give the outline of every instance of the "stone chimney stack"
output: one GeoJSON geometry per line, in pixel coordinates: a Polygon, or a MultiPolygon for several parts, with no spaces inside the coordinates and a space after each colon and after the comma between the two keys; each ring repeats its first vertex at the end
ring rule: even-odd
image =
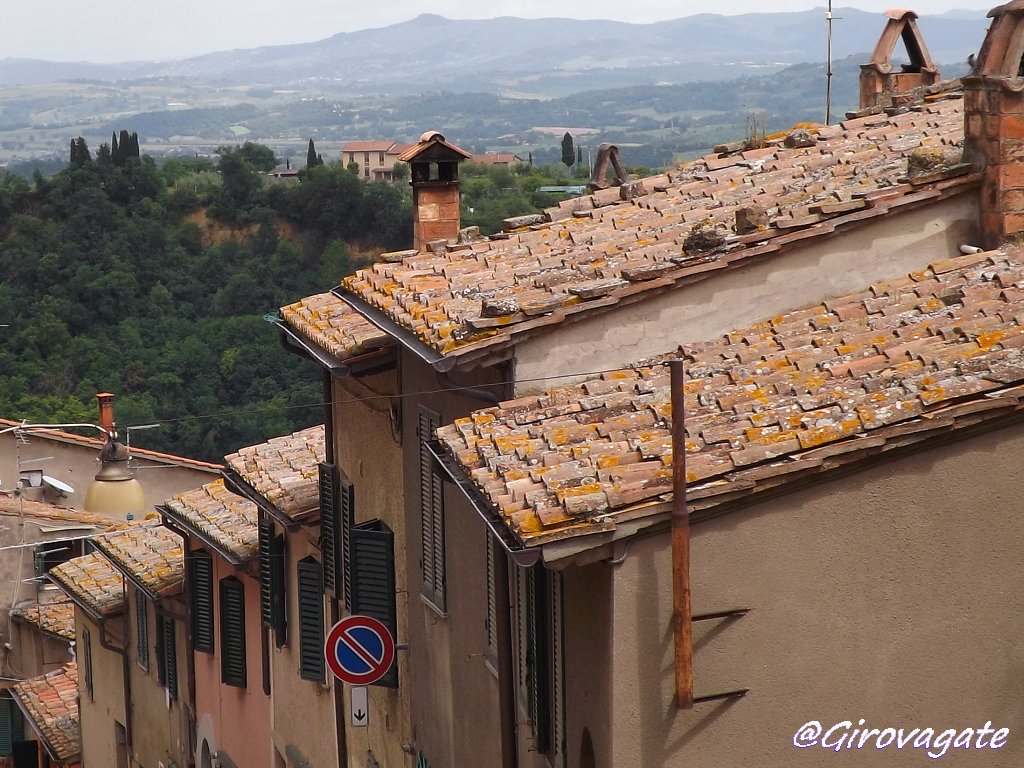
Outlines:
{"type": "Polygon", "coordinates": [[[410,165],[413,194],[414,238],[413,247],[419,251],[427,250],[429,243],[436,241],[457,242],[461,224],[458,164],[471,156],[467,152],[446,142],[444,136],[435,131],[428,131],[422,135],[418,143],[399,156],[400,160],[410,165]]]}
{"type": "Polygon", "coordinates": [[[983,174],[980,207],[982,246],[993,249],[1024,230],[1024,61],[1024,0],[1014,0],[990,11],[991,24],[970,76],[964,78],[965,144],[963,159],[983,174]]]}
{"type": "Polygon", "coordinates": [[[105,432],[107,436],[112,437],[115,429],[114,408],[114,395],[110,393],[99,393],[96,395],[99,405],[99,425],[105,432]]]}
{"type": "Polygon", "coordinates": [[[937,67],[932,60],[916,22],[918,15],[911,10],[887,10],[888,20],[868,64],[861,65],[860,90],[860,108],[865,109],[877,106],[884,107],[898,105],[902,96],[906,96],[912,89],[931,85],[939,81],[940,75],[937,67]],[[910,62],[894,72],[890,61],[897,42],[902,37],[910,62]]]}

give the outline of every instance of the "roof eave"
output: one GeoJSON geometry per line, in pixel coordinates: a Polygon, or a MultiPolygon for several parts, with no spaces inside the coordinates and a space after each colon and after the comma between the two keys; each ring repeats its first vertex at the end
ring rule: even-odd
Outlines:
{"type": "Polygon", "coordinates": [[[331,354],[291,327],[286,321],[279,319],[273,323],[279,329],[279,340],[285,350],[316,363],[330,372],[333,377],[341,378],[386,368],[394,363],[394,347],[389,345],[359,353],[342,360],[331,354]]]}
{"type": "Polygon", "coordinates": [[[155,509],[163,516],[169,518],[178,527],[184,529],[188,534],[196,537],[206,546],[214,551],[223,559],[233,566],[243,566],[254,558],[255,554],[245,557],[240,556],[226,548],[168,505],[156,505],[155,509]]]}
{"type": "Polygon", "coordinates": [[[221,472],[228,490],[254,503],[258,508],[283,526],[290,532],[294,532],[300,529],[304,519],[312,515],[313,511],[306,512],[293,518],[287,515],[263,496],[236,471],[226,466],[221,472]]]}
{"type": "Polygon", "coordinates": [[[106,620],[124,614],[124,603],[122,599],[121,605],[108,612],[97,612],[94,607],[85,602],[79,595],[72,590],[70,586],[48,574],[47,578],[65,593],[86,616],[94,623],[98,625],[106,620]]]}

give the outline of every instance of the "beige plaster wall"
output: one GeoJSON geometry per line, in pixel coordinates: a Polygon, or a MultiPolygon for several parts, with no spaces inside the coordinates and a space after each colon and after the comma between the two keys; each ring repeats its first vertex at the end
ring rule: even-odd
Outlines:
{"type": "MultiPolygon", "coordinates": [[[[798,728],[812,719],[828,727],[846,720],[878,728],[981,728],[987,721],[1010,730],[1009,745],[998,751],[951,750],[939,764],[1014,768],[1024,763],[1024,677],[1021,673],[1024,630],[1024,598],[1018,586],[1024,573],[1020,550],[1024,527],[1019,488],[1019,458],[1024,448],[1024,427],[1016,426],[886,462],[862,472],[831,480],[693,526],[692,542],[693,613],[744,607],[752,611],[742,619],[694,624],[694,671],[696,696],[749,687],[751,692],[741,700],[700,705],[688,713],[673,708],[670,547],[667,533],[634,541],[623,564],[613,567],[610,625],[612,662],[599,668],[578,661],[587,644],[585,631],[577,630],[566,656],[575,667],[566,678],[600,674],[612,707],[603,724],[614,736],[598,753],[599,768],[623,765],[792,768],[829,765],[884,766],[932,763],[923,751],[867,748],[835,752],[819,748],[796,749],[791,742],[798,728]]],[[[569,708],[581,718],[600,723],[606,715],[576,683],[568,694],[569,708]]],[[[599,628],[585,601],[571,609],[571,617],[585,628],[599,628]]]]}
{"type": "MultiPolygon", "coordinates": [[[[394,370],[377,375],[334,381],[335,462],[355,486],[355,518],[357,523],[379,518],[394,532],[397,624],[397,644],[405,643],[408,633],[406,546],[400,435],[394,434],[390,400],[378,398],[375,393],[394,394],[398,387],[394,370]]],[[[398,652],[399,689],[372,686],[368,688],[369,722],[366,727],[352,728],[347,725],[351,720],[349,686],[345,685],[344,708],[349,766],[362,768],[366,765],[368,751],[382,765],[398,767],[411,764],[412,758],[403,751],[402,745],[412,743],[409,666],[405,652],[398,652]]]]}
{"type": "MultiPolygon", "coordinates": [[[[91,636],[91,641],[94,695],[90,698],[87,692],[84,664],[79,663],[79,696],[83,765],[87,768],[104,768],[116,765],[116,754],[115,723],[126,724],[123,656],[119,653],[102,647],[100,628],[80,610],[75,609],[76,635],[80,647],[83,630],[87,628],[91,636]]],[[[115,618],[107,621],[108,635],[112,635],[114,644],[120,645],[124,636],[123,619],[115,618]]]]}
{"type": "Polygon", "coordinates": [[[336,723],[332,676],[328,675],[324,684],[302,679],[299,674],[297,588],[297,562],[311,555],[320,561],[320,553],[317,545],[318,528],[304,528],[287,536],[286,569],[287,595],[287,643],[280,648],[275,647],[271,634],[272,712],[271,710],[273,745],[281,755],[287,754],[289,748],[296,749],[308,762],[309,768],[338,768],[336,723]]]}
{"type": "MultiPolygon", "coordinates": [[[[474,766],[478,768],[497,768],[502,762],[499,680],[486,663],[486,543],[484,522],[452,483],[444,483],[447,584],[447,614],[441,615],[421,597],[422,576],[419,480],[418,471],[403,477],[407,542],[409,650],[406,655],[411,677],[414,747],[422,751],[431,766],[474,766]]],[[[418,469],[417,405],[420,401],[440,413],[442,425],[485,406],[480,401],[454,393],[438,393],[403,399],[402,444],[404,466],[418,469]]],[[[432,370],[403,351],[403,392],[430,392],[440,389],[432,370]]],[[[504,373],[500,367],[459,375],[458,382],[471,385],[502,380],[504,373]]]]}
{"type": "MultiPolygon", "coordinates": [[[[762,257],[749,266],[716,273],[704,281],[660,294],[622,310],[606,312],[524,341],[516,348],[516,375],[518,380],[601,370],[671,351],[681,343],[705,340],[784,312],[801,308],[823,299],[861,290],[872,283],[925,268],[932,260],[958,255],[958,245],[974,242],[977,216],[976,195],[972,192],[910,212],[884,216],[842,234],[809,245],[762,257]]],[[[520,394],[548,388],[533,380],[516,388],[520,394]]]]}
{"type": "Polygon", "coordinates": [[[59,668],[71,660],[71,647],[68,641],[42,632],[38,626],[19,620],[13,620],[10,625],[11,631],[8,667],[15,669],[28,678],[39,676],[59,668]]]}

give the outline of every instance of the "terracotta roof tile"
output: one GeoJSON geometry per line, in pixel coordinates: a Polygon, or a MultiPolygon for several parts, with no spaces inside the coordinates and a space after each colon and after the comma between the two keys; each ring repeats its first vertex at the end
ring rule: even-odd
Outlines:
{"type": "Polygon", "coordinates": [[[76,662],[70,662],[59,669],[42,676],[24,681],[13,686],[12,693],[34,729],[42,738],[50,752],[61,762],[70,763],[81,754],[78,696],[78,672],[76,662]]]}
{"type": "MultiPolygon", "coordinates": [[[[720,155],[713,154],[642,182],[642,194],[625,201],[616,187],[564,202],[547,213],[552,222],[515,231],[505,238],[458,246],[444,254],[415,253],[396,260],[385,254],[380,262],[345,279],[344,289],[416,334],[427,345],[445,355],[459,355],[536,328],[550,328],[570,316],[663,286],[669,282],[707,270],[712,263],[721,268],[774,247],[773,240],[784,235],[827,233],[842,216],[877,216],[893,205],[911,201],[918,188],[906,182],[907,157],[916,147],[950,148],[963,138],[962,102],[954,92],[943,100],[891,116],[880,114],[845,121],[842,126],[812,127],[819,134],[812,147],[786,148],[780,138],[765,148],[720,155]],[[736,231],[736,214],[760,199],[768,224],[746,235],[736,231]],[[698,246],[694,228],[715,225],[717,238],[698,246]],[[486,311],[485,304],[504,306],[504,311],[486,311]]],[[[967,169],[959,165],[953,172],[964,175],[967,169]]]]}
{"type": "Polygon", "coordinates": [[[165,503],[165,507],[197,533],[240,561],[256,557],[258,546],[258,511],[255,504],[228,491],[223,480],[217,480],[198,489],[181,494],[165,503]]]}
{"type": "Polygon", "coordinates": [[[69,640],[75,640],[74,603],[66,600],[47,603],[32,603],[17,607],[11,612],[11,616],[15,619],[35,626],[44,632],[69,640]]]}
{"type": "Polygon", "coordinates": [[[95,617],[103,617],[121,612],[124,608],[123,576],[116,570],[107,558],[97,553],[92,553],[74,558],[55,567],[49,571],[49,578],[60,587],[77,603],[82,606],[95,617]]]}
{"type": "MultiPolygon", "coordinates": [[[[1024,249],[966,255],[938,262],[924,271],[730,333],[684,349],[688,494],[710,507],[721,494],[783,482],[795,466],[811,467],[823,452],[845,454],[892,444],[912,432],[918,440],[932,428],[948,428],[956,414],[1000,413],[999,408],[1024,408],[1024,347],[1024,253],[1024,249]],[[945,300],[922,301],[916,287],[927,286],[925,293],[943,295],[945,300]],[[838,308],[859,306],[862,312],[838,312],[838,308]]],[[[438,437],[522,543],[529,545],[608,528],[617,518],[657,512],[671,496],[671,397],[666,358],[660,358],[591,380],[480,411],[438,430],[438,437]]]]}
{"type": "Polygon", "coordinates": [[[96,527],[105,530],[117,525],[118,521],[101,515],[85,512],[69,507],[43,502],[29,500],[12,493],[0,492],[0,515],[12,515],[29,517],[34,520],[96,527]]]}
{"type": "Polygon", "coordinates": [[[390,337],[350,308],[345,302],[329,292],[308,297],[280,309],[282,319],[295,331],[339,360],[343,361],[366,352],[391,345],[390,337]]]}
{"type": "Polygon", "coordinates": [[[184,572],[184,555],[181,537],[162,526],[150,523],[132,527],[125,530],[93,537],[92,541],[105,557],[109,559],[115,567],[154,596],[161,597],[179,593],[182,588],[184,572]]]}
{"type": "Polygon", "coordinates": [[[317,511],[319,504],[319,485],[318,464],[325,460],[325,442],[323,425],[319,425],[288,435],[274,438],[262,444],[246,447],[224,458],[227,466],[241,477],[257,494],[288,518],[295,520],[317,511]]]}

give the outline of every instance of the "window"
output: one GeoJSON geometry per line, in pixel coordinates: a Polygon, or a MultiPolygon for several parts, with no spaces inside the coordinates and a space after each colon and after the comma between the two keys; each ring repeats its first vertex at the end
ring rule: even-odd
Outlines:
{"type": "Polygon", "coordinates": [[[364,164],[368,165],[370,161],[370,153],[368,152],[364,152],[364,164]]]}
{"type": "Polygon", "coordinates": [[[258,525],[261,614],[262,624],[274,630],[275,643],[279,648],[287,642],[286,588],[285,567],[286,550],[284,537],[280,535],[275,536],[273,523],[261,515],[258,525]]]}
{"type": "Polygon", "coordinates": [[[149,670],[148,612],[148,601],[144,593],[140,589],[135,589],[136,619],[137,651],[138,663],[144,670],[149,670]]]}
{"type": "MultiPolygon", "coordinates": [[[[394,533],[378,519],[353,527],[351,534],[350,566],[352,599],[350,609],[351,613],[370,616],[382,622],[390,631],[394,638],[397,634],[397,626],[395,596],[394,533]]],[[[376,685],[394,688],[398,687],[397,661],[376,685]]]]}
{"type": "Polygon", "coordinates": [[[166,688],[170,701],[177,700],[178,692],[177,663],[175,625],[174,620],[161,614],[157,614],[157,642],[156,646],[159,684],[166,688]]]}
{"type": "Polygon", "coordinates": [[[435,470],[432,457],[426,445],[427,441],[433,438],[434,432],[440,424],[440,414],[421,406],[418,416],[420,483],[421,563],[423,596],[442,613],[446,611],[446,575],[443,488],[441,479],[435,470]]]}
{"type": "Polygon", "coordinates": [[[211,555],[203,550],[197,550],[189,553],[188,566],[191,631],[194,650],[210,653],[214,652],[213,580],[213,567],[211,555]]]}
{"type": "Polygon", "coordinates": [[[17,707],[9,693],[5,691],[0,696],[0,756],[12,755],[13,749],[13,743],[16,739],[15,736],[17,712],[17,707]]]}
{"type": "Polygon", "coordinates": [[[325,669],[324,646],[325,641],[323,587],[321,566],[314,558],[307,558],[297,563],[299,647],[300,678],[325,683],[325,669]]]}
{"type": "Polygon", "coordinates": [[[486,606],[487,610],[485,620],[486,644],[485,659],[493,671],[497,670],[498,641],[497,636],[497,599],[496,576],[495,545],[489,530],[485,530],[486,585],[486,606]]]}
{"type": "Polygon", "coordinates": [[[350,532],[354,517],[354,487],[345,474],[333,464],[323,463],[319,465],[320,497],[320,544],[324,590],[344,600],[346,606],[352,606],[350,574],[347,560],[349,549],[350,532]]]}
{"type": "Polygon", "coordinates": [[[91,634],[88,628],[84,628],[82,632],[81,641],[81,650],[80,655],[83,667],[86,691],[90,701],[94,701],[94,692],[93,671],[91,647],[91,634]]]}
{"type": "Polygon", "coordinates": [[[246,684],[246,654],[244,585],[232,576],[221,580],[220,585],[221,658],[222,683],[245,688],[246,684]]]}
{"type": "Polygon", "coordinates": [[[385,161],[385,155],[384,151],[379,153],[378,163],[379,165],[383,165],[385,161]]]}

